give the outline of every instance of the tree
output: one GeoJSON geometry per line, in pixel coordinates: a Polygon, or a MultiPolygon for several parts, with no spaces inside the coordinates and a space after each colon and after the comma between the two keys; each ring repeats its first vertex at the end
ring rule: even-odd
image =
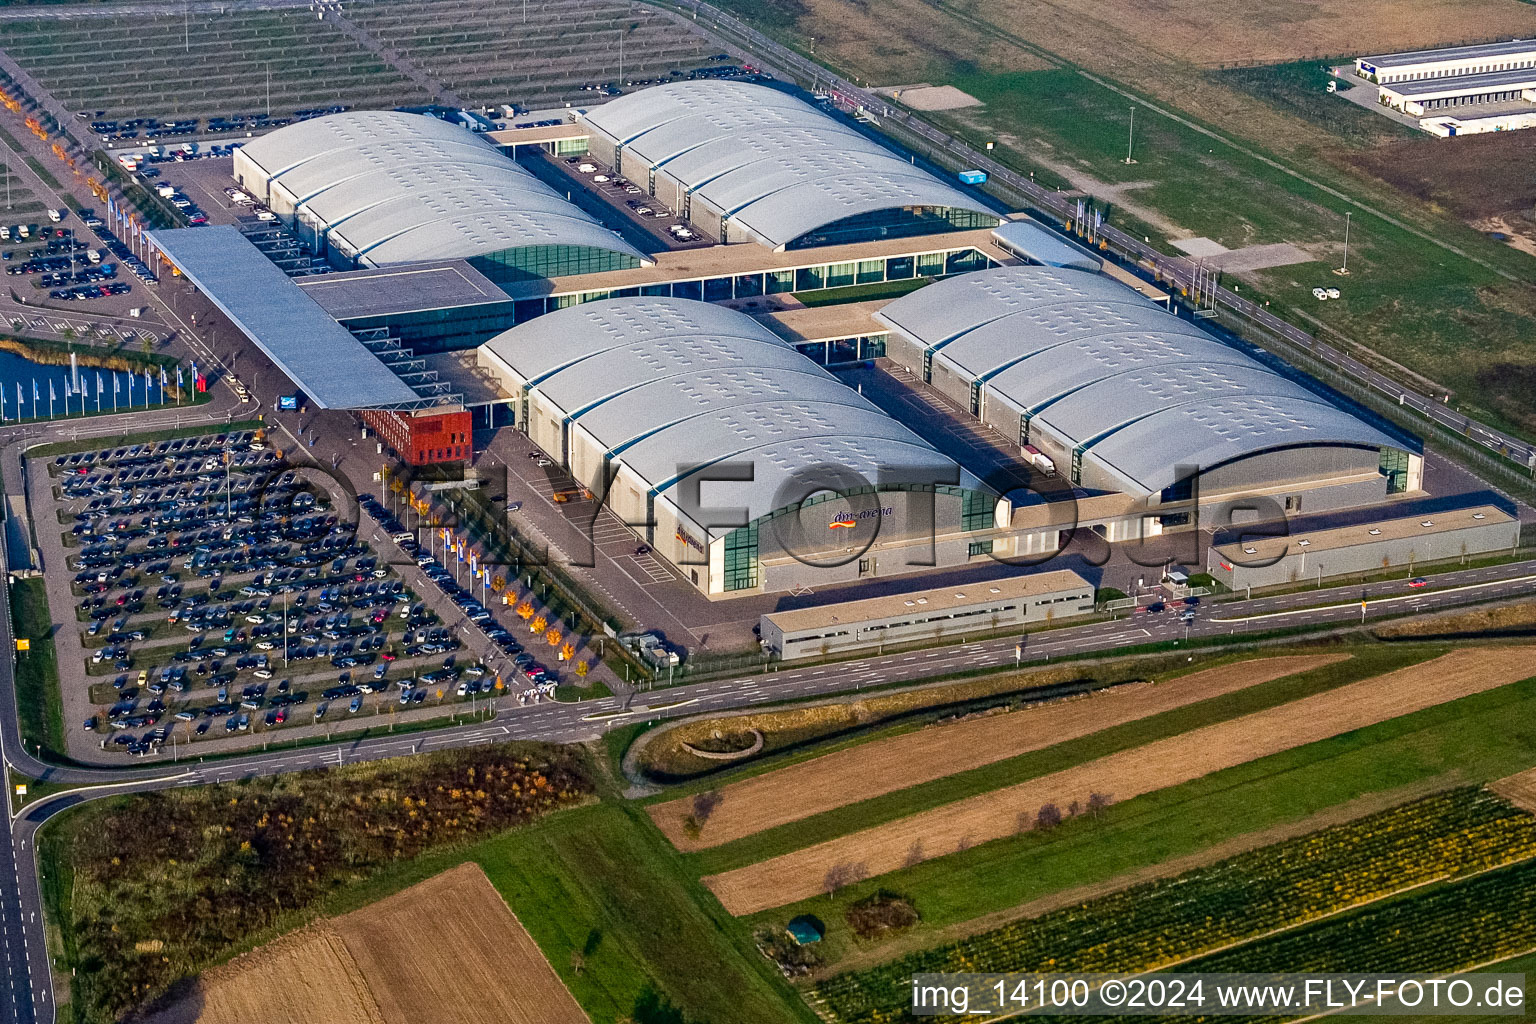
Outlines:
{"type": "Polygon", "coordinates": [[[914,867],[922,863],[925,857],[922,841],[917,839],[909,848],[903,862],[903,868],[909,868],[914,867]]]}
{"type": "Polygon", "coordinates": [[[558,647],[561,643],[563,638],[558,629],[550,628],[545,635],[545,639],[551,647],[558,647]]]}
{"type": "Polygon", "coordinates": [[[1054,803],[1048,802],[1041,806],[1035,817],[1035,829],[1042,831],[1049,831],[1060,825],[1063,819],[1060,809],[1054,803]]]}
{"type": "Polygon", "coordinates": [[[723,800],[723,795],[717,790],[711,790],[694,794],[691,803],[692,813],[701,826],[706,823],[723,800]]]}
{"type": "Polygon", "coordinates": [[[492,577],[491,584],[491,589],[496,593],[500,594],[506,588],[506,580],[504,576],[498,573],[492,577]]]}
{"type": "Polygon", "coordinates": [[[1090,794],[1087,804],[1087,815],[1097,819],[1112,801],[1110,795],[1095,791],[1090,794]]]}
{"type": "Polygon", "coordinates": [[[149,333],[145,333],[141,339],[141,343],[142,351],[146,356],[152,354],[154,347],[154,336],[149,333]]]}
{"type": "Polygon", "coordinates": [[[824,877],[823,882],[823,889],[826,895],[831,897],[844,888],[868,877],[867,866],[861,863],[841,862],[831,866],[824,877]]]}
{"type": "Polygon", "coordinates": [[[578,678],[583,678],[589,673],[588,664],[585,660],[576,662],[574,667],[574,671],[578,678]]]}
{"type": "Polygon", "coordinates": [[[530,602],[525,601],[517,607],[516,612],[522,619],[527,620],[531,618],[534,614],[534,609],[530,602]]]}
{"type": "Polygon", "coordinates": [[[561,646],[559,657],[561,661],[569,661],[574,657],[575,651],[575,646],[568,642],[561,646]]]}
{"type": "Polygon", "coordinates": [[[536,615],[530,624],[531,631],[535,633],[540,633],[545,631],[548,626],[546,618],[542,615],[536,615]]]}

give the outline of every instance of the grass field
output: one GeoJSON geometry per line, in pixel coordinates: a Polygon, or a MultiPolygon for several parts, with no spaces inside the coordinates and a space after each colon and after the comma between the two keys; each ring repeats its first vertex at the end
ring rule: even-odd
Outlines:
{"type": "Polygon", "coordinates": [[[1536,684],[1528,680],[1231,768],[1195,781],[1110,806],[1098,820],[1082,818],[1045,833],[1030,831],[844,888],[831,901],[823,895],[752,917],[748,923],[782,923],[796,913],[813,912],[829,923],[827,951],[830,957],[852,954],[859,946],[838,923],[844,907],[883,886],[911,896],[923,917],[911,941],[957,929],[988,915],[1008,916],[1017,907],[1064,890],[1094,885],[1200,852],[1245,835],[1298,821],[1356,801],[1424,787],[1499,779],[1536,764],[1536,736],[1508,726],[1536,714],[1536,684]]]}
{"type": "Polygon", "coordinates": [[[51,760],[66,759],[62,704],[54,643],[52,639],[53,623],[48,606],[44,581],[41,577],[16,581],[10,591],[15,638],[30,640],[31,650],[16,653],[16,693],[21,736],[29,751],[51,760]]]}
{"type": "MultiPolygon", "coordinates": [[[[986,105],[926,115],[976,145],[995,141],[999,158],[1049,185],[1072,184],[1105,197],[1111,222],[1160,244],[1170,237],[1204,235],[1230,247],[1287,241],[1315,254],[1319,262],[1239,275],[1243,293],[1311,331],[1317,327],[1300,313],[1443,384],[1464,411],[1536,436],[1536,300],[1530,256],[1484,236],[1432,203],[1405,194],[1362,167],[1361,137],[1377,137],[1344,99],[1317,94],[1318,114],[1297,117],[1283,98],[1300,88],[1289,72],[1217,71],[1223,63],[1265,60],[1291,65],[1300,57],[1463,40],[1468,31],[1467,5],[1437,0],[1406,18],[1387,0],[1363,4],[1282,2],[1283,15],[1270,4],[1208,5],[1186,0],[1162,6],[1155,17],[1128,1],[1065,0],[1020,17],[1006,0],[983,0],[910,12],[899,6],[881,9],[890,36],[947,40],[950,33],[975,32],[1037,54],[1045,69],[1011,68],[982,52],[930,61],[922,80],[957,86],[986,105]],[[1341,257],[1345,211],[1353,211],[1348,280],[1341,301],[1319,305],[1309,294],[1341,257]],[[1131,106],[1136,106],[1136,164],[1125,164],[1131,106]]],[[[912,79],[904,63],[813,30],[838,16],[859,17],[863,6],[848,0],[728,0],[725,6],[807,52],[818,35],[817,57],[864,81],[891,85],[912,79]]],[[[1476,0],[1478,33],[1536,33],[1536,8],[1498,0],[1476,0]]],[[[1526,193],[1518,160],[1507,160],[1510,205],[1526,193]]],[[[1436,190],[1455,191],[1449,176],[1436,190]]]]}
{"type": "Polygon", "coordinates": [[[1088,736],[1096,732],[1349,658],[1345,653],[1250,660],[1198,672],[1156,685],[1130,685],[1092,696],[1061,701],[999,715],[991,715],[866,743],[718,788],[719,806],[689,834],[684,821],[690,817],[692,801],[684,799],[651,806],[650,813],[664,833],[683,850],[716,846],[795,821],[1088,736]]]}

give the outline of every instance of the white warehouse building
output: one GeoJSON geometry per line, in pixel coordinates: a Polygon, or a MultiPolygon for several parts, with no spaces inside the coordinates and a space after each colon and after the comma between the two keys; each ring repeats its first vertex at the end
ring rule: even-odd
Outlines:
{"type": "Polygon", "coordinates": [[[1420,489],[1422,455],[1305,387],[1104,275],[1044,266],[1009,266],[968,273],[927,286],[890,303],[875,315],[892,328],[886,355],[1019,444],[1040,449],[1073,485],[1092,492],[1119,492],[1144,502],[1149,510],[1167,509],[1161,525],[1178,526],[1187,520],[1197,482],[1201,515],[1219,515],[1224,503],[1267,496],[1288,515],[1379,503],[1392,494],[1420,489]]]}
{"type": "Polygon", "coordinates": [[[696,300],[635,297],[591,302],[550,313],[506,331],[479,348],[478,363],[515,401],[517,421],[536,442],[706,595],[717,596],[782,591],[965,564],[974,559],[1011,552],[1011,507],[968,472],[746,314],[696,300]]]}
{"type": "Polygon", "coordinates": [[[245,190],[266,205],[312,249],[339,268],[377,267],[462,257],[497,283],[560,275],[634,268],[652,261],[473,132],[430,116],[393,111],[355,111],[303,120],[251,141],[235,152],[233,174],[245,190]]]}
{"type": "Polygon", "coordinates": [[[1536,69],[1536,40],[1511,40],[1501,42],[1358,57],[1355,61],[1356,74],[1382,85],[1431,79],[1461,77],[1523,69],[1536,69]]]}

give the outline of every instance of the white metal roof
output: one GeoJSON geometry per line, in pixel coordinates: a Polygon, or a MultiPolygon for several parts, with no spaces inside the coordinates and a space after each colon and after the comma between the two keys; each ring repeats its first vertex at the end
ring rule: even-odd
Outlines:
{"type": "Polygon", "coordinates": [[[1409,99],[1437,98],[1494,91],[1512,91],[1536,88],[1536,67],[1478,74],[1451,76],[1405,81],[1396,81],[1380,86],[1380,90],[1409,99]]]}
{"type": "Polygon", "coordinates": [[[647,263],[646,257],[471,131],[429,116],[390,111],[356,111],[304,120],[249,142],[243,153],[269,177],[269,187],[281,188],[294,198],[300,216],[325,226],[335,247],[373,267],[424,260],[468,257],[527,246],[572,245],[614,251],[647,263]]]}
{"type": "Polygon", "coordinates": [[[232,225],[150,231],[150,240],[320,408],[343,409],[382,407],[420,402],[421,397],[355,337],[327,313],[232,225]]]}
{"type": "Polygon", "coordinates": [[[1307,445],[1402,446],[1385,433],[1338,408],[1323,397],[1108,279],[1081,271],[1032,266],[995,268],[946,279],[897,299],[875,316],[933,352],[933,362],[984,384],[985,393],[1037,418],[1090,460],[1123,481],[1125,491],[1157,492],[1179,480],[1179,467],[1205,467],[1271,449],[1307,445]]]}
{"type": "Polygon", "coordinates": [[[1492,59],[1525,55],[1536,55],[1536,40],[1517,40],[1499,42],[1360,57],[1357,61],[1379,68],[1393,68],[1462,60],[1492,59]]]}
{"type": "Polygon", "coordinates": [[[895,472],[907,480],[980,486],[952,461],[744,313],[694,300],[642,297],[601,300],[550,313],[501,333],[485,346],[574,423],[586,430],[613,459],[641,478],[656,496],[682,506],[678,485],[705,467],[744,462],[753,465],[753,481],[719,485],[730,494],[728,504],[755,519],[808,496],[796,492],[803,472],[830,465],[877,485],[895,472]]]}
{"type": "Polygon", "coordinates": [[[816,108],[778,89],[741,82],[687,81],[641,90],[603,105],[584,115],[588,125],[622,145],[625,173],[635,175],[632,161],[666,171],[702,199],[766,244],[779,248],[812,230],[857,214],[909,206],[952,207],[991,213],[974,198],[936,178],[816,108]]]}

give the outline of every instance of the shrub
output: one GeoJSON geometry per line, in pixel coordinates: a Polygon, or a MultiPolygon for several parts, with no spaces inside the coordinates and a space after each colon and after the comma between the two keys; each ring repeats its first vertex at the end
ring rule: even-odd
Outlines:
{"type": "Polygon", "coordinates": [[[882,889],[851,904],[845,912],[845,918],[851,929],[862,939],[876,939],[910,928],[921,920],[917,910],[908,898],[888,890],[882,889]]]}

